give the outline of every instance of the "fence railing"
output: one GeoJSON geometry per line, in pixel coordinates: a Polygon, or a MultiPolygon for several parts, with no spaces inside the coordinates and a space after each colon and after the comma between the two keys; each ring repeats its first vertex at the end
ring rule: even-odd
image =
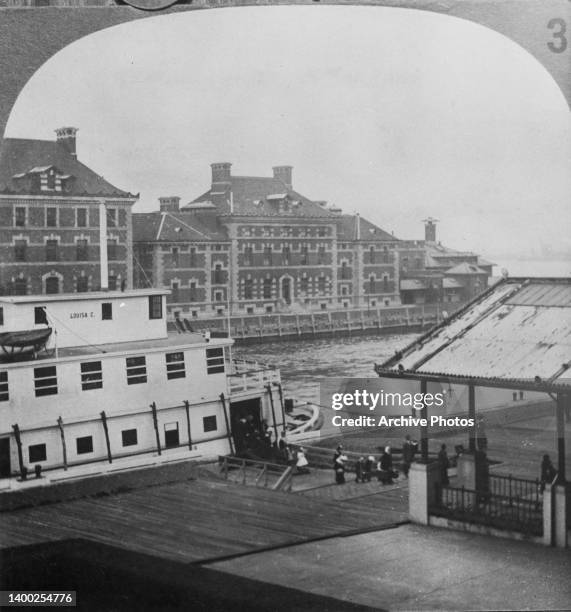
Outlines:
{"type": "Polygon", "coordinates": [[[463,487],[458,488],[438,485],[436,493],[437,502],[430,507],[430,514],[464,522],[466,522],[539,536],[543,535],[543,506],[542,497],[537,490],[532,495],[532,485],[537,484],[533,481],[524,481],[514,485],[514,478],[510,484],[508,477],[505,477],[506,482],[496,477],[488,490],[474,490],[463,487]],[[507,495],[495,493],[493,489],[499,490],[503,487],[507,495]],[[519,486],[520,495],[515,494],[519,486]],[[511,483],[511,493],[509,488],[511,483]]]}
{"type": "Polygon", "coordinates": [[[226,480],[231,480],[243,485],[253,486],[263,488],[270,488],[274,490],[291,491],[291,479],[293,475],[293,469],[289,466],[260,461],[227,456],[219,456],[220,471],[226,480]]]}
{"type": "Polygon", "coordinates": [[[517,502],[523,500],[528,500],[537,503],[542,503],[542,497],[541,484],[539,480],[530,480],[512,477],[511,475],[506,476],[493,474],[489,478],[490,492],[494,495],[498,495],[507,498],[513,502],[517,502]]]}
{"type": "Polygon", "coordinates": [[[280,382],[280,371],[273,366],[266,366],[257,362],[246,360],[239,360],[233,359],[229,370],[228,379],[231,392],[245,391],[253,389],[259,389],[265,386],[269,383],[276,383],[280,382]]]}

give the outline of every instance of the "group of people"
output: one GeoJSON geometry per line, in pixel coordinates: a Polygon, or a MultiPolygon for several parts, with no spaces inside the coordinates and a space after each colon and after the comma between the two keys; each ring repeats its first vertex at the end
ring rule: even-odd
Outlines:
{"type": "MultiPolygon", "coordinates": [[[[370,454],[366,459],[363,455],[356,461],[355,465],[356,483],[370,482],[374,476],[383,484],[393,484],[395,478],[398,478],[398,471],[393,469],[393,463],[392,459],[391,448],[387,445],[378,462],[376,462],[374,456],[370,454]]],[[[348,457],[344,454],[342,445],[339,445],[335,452],[333,460],[333,467],[335,475],[335,481],[338,485],[346,483],[345,476],[348,461],[348,457]]]]}

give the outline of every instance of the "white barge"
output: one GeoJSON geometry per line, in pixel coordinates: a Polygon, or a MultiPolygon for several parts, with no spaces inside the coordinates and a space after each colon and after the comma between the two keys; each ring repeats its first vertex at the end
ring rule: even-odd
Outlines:
{"type": "Polygon", "coordinates": [[[21,479],[53,470],[69,470],[95,462],[114,462],[123,458],[174,453],[191,458],[232,454],[244,441],[236,438],[240,422],[246,419],[257,428],[269,427],[275,441],[285,428],[284,402],[278,369],[231,360],[232,339],[212,338],[191,332],[168,334],[166,323],[166,290],[149,289],[134,291],[0,297],[0,341],[5,338],[7,351],[0,351],[0,477],[21,479]],[[25,343],[26,333],[15,336],[25,341],[13,352],[14,332],[30,332],[30,338],[37,339],[37,330],[46,330],[46,345],[36,342],[25,343]]]}

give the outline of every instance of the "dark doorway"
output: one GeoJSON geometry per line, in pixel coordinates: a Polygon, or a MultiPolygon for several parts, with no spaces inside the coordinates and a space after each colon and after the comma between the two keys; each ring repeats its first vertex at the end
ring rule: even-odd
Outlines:
{"type": "Polygon", "coordinates": [[[179,446],[179,437],[178,422],[173,423],[169,423],[165,424],[165,447],[170,448],[179,446]]]}
{"type": "Polygon", "coordinates": [[[231,427],[236,453],[240,454],[248,450],[252,450],[257,446],[257,442],[262,433],[261,402],[260,398],[252,399],[230,403],[230,415],[231,427]]]}
{"type": "Polygon", "coordinates": [[[0,438],[0,477],[4,478],[11,476],[10,450],[10,438],[0,438]]]}

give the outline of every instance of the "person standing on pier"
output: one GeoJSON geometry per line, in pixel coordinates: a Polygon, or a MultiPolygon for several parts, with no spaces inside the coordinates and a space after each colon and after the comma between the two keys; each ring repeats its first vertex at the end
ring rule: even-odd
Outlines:
{"type": "Polygon", "coordinates": [[[411,440],[410,434],[407,434],[403,445],[402,452],[403,461],[402,464],[404,476],[408,479],[408,474],[416,452],[417,448],[417,443],[411,440]]]}
{"type": "Polygon", "coordinates": [[[440,470],[441,479],[441,483],[444,487],[449,485],[448,469],[449,467],[449,461],[446,449],[446,444],[442,444],[440,450],[438,454],[438,462],[440,470]]]}

